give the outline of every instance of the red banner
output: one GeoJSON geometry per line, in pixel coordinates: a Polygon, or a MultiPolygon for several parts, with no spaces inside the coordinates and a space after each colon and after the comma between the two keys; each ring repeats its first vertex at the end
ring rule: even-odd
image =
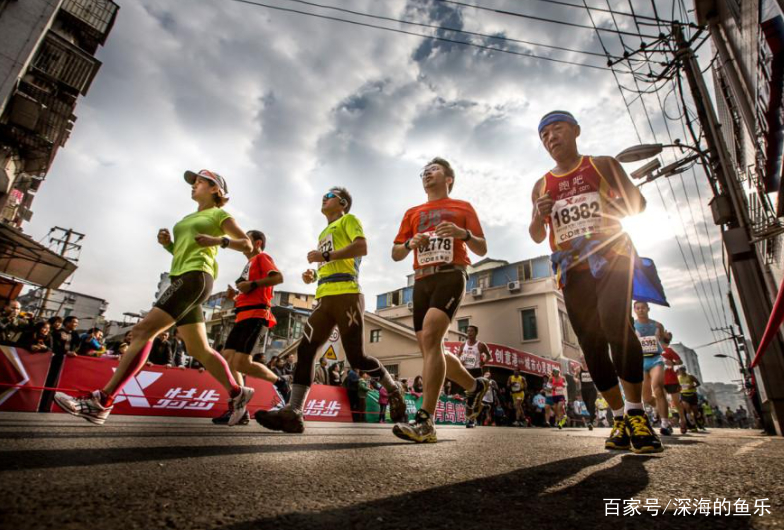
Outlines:
{"type": "MultiPolygon", "coordinates": [[[[228,395],[222,387],[209,373],[191,369],[169,368],[155,365],[145,367],[134,377],[130,379],[116,399],[112,414],[203,417],[216,417],[227,409],[228,395]]],[[[102,388],[111,377],[118,364],[115,358],[80,357],[66,357],[58,386],[59,388],[86,391],[102,388]]],[[[314,385],[308,397],[304,411],[306,421],[324,421],[351,422],[351,414],[347,393],[344,388],[314,385]]],[[[256,391],[248,407],[252,415],[259,408],[267,410],[278,404],[278,398],[270,383],[246,377],[246,383],[256,391]]],[[[53,405],[52,412],[62,412],[57,405],[53,405]]]]}
{"type": "MultiPolygon", "coordinates": [[[[485,366],[504,368],[511,370],[519,368],[521,372],[542,376],[547,375],[551,372],[553,368],[561,368],[560,363],[551,359],[547,359],[503,345],[492,343],[485,343],[490,353],[490,358],[485,361],[485,366]]],[[[445,342],[445,348],[452,353],[459,357],[464,342],[445,342]]]]}
{"type": "Polygon", "coordinates": [[[0,383],[4,383],[0,388],[0,410],[9,411],[36,412],[38,408],[42,392],[40,388],[44,386],[52,355],[51,353],[38,353],[34,354],[18,348],[3,346],[0,350],[0,383]]]}

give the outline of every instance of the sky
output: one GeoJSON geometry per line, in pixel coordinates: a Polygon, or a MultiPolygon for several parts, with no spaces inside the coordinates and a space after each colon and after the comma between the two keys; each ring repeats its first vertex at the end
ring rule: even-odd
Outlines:
{"type": "MultiPolygon", "coordinates": [[[[634,81],[626,61],[617,66],[621,92],[603,54],[603,46],[614,56],[639,48],[641,37],[593,31],[587,10],[540,0],[518,1],[484,0],[481,5],[526,14],[528,19],[438,0],[322,0],[328,5],[417,24],[375,19],[286,0],[270,0],[264,4],[442,38],[436,40],[289,12],[231,0],[146,0],[122,3],[114,29],[97,56],[103,64],[87,96],[79,101],[72,137],[58,155],[34,203],[34,218],[23,229],[39,240],[55,225],[85,233],[78,270],[67,288],[109,300],[108,318],[151,307],[160,274],[168,270],[170,256],[155,242],[158,228],[169,227],[196,208],[181,174],[186,170],[212,169],[228,180],[230,201],[226,207],[243,229],[260,229],[268,235],[268,249],[285,275],[284,291],[314,292],[299,279],[325,221],[320,211],[320,198],[332,185],[347,186],[354,198],[352,213],[360,217],[368,237],[369,255],[362,262],[361,281],[370,309],[375,307],[375,295],[404,286],[411,260],[393,263],[388,255],[404,211],[426,200],[418,174],[425,163],[436,155],[450,160],[457,174],[452,197],[471,201],[479,215],[488,240],[488,257],[513,261],[549,254],[546,244],[536,245],[528,238],[531,187],[553,165],[535,131],[540,117],[552,109],[571,110],[583,127],[578,147],[584,154],[613,155],[632,145],[673,138],[686,140],[674,84],[634,81]],[[661,89],[640,97],[631,90],[661,89]]],[[[672,308],[654,307],[650,315],[674,333],[674,340],[695,348],[723,337],[710,329],[730,322],[719,239],[708,210],[709,191],[704,175],[698,170],[644,185],[648,210],[624,222],[641,255],[655,260],[672,308]]],[[[727,343],[698,349],[705,381],[727,381],[739,378],[735,361],[713,358],[714,353],[731,353],[727,343]]],[[[656,36],[660,30],[652,25],[635,26],[633,18],[592,9],[591,18],[599,27],[656,36]]],[[[221,251],[216,292],[234,279],[246,260],[240,253],[221,251]]],[[[665,54],[651,52],[652,64],[633,54],[641,75],[660,70],[665,54]]],[[[630,12],[628,0],[591,1],[589,6],[630,12]]],[[[669,1],[656,2],[661,18],[672,18],[669,1]]],[[[708,43],[697,52],[706,67],[713,56],[708,43]]],[[[652,7],[634,2],[637,15],[653,16],[652,7]]],[[[684,155],[667,149],[664,164],[684,155]]],[[[677,4],[674,18],[687,17],[677,4]]],[[[644,162],[624,165],[630,173],[644,162]]]]}

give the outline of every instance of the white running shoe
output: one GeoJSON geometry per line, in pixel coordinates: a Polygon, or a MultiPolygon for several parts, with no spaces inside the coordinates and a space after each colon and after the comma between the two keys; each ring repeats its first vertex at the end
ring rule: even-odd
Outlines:
{"type": "Polygon", "coordinates": [[[241,391],[237,396],[232,399],[233,410],[228,422],[228,426],[234,426],[240,422],[245,414],[247,405],[251,400],[255,391],[252,387],[241,387],[241,391]]]}
{"type": "Polygon", "coordinates": [[[103,425],[112,410],[113,406],[104,407],[101,403],[101,398],[100,391],[97,390],[93,392],[79,397],[73,397],[61,392],[56,392],[54,396],[54,400],[64,411],[76,416],[81,417],[94,424],[103,425]]]}

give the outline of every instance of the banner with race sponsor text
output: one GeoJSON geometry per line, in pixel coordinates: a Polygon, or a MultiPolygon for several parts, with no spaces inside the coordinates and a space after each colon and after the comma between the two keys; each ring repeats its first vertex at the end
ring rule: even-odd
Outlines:
{"type": "MultiPolygon", "coordinates": [[[[441,395],[437,404],[434,417],[436,424],[465,424],[465,404],[464,400],[441,395]]],[[[364,422],[375,423],[379,422],[379,414],[380,410],[379,401],[379,392],[375,390],[368,392],[366,401],[365,418],[364,422]]],[[[407,407],[408,419],[413,420],[417,411],[421,407],[423,399],[421,395],[408,393],[405,396],[407,407]]],[[[385,413],[385,422],[391,423],[390,411],[388,406],[385,413]]]]}
{"type": "MultiPolygon", "coordinates": [[[[228,395],[219,383],[206,371],[202,372],[194,369],[180,369],[154,365],[146,366],[127,383],[115,401],[112,414],[165,416],[216,417],[227,409],[228,395]]],[[[103,387],[113,374],[118,364],[117,358],[97,357],[66,357],[57,386],[65,391],[89,391],[103,387]]],[[[352,422],[346,388],[314,385],[311,389],[303,411],[307,421],[352,422]]],[[[280,403],[271,383],[247,377],[245,383],[256,390],[248,408],[251,414],[260,409],[268,410],[280,403]]],[[[62,412],[58,405],[52,404],[52,412],[62,412]]]]}
{"type": "MultiPolygon", "coordinates": [[[[560,364],[557,360],[543,358],[532,354],[503,345],[492,343],[485,343],[490,353],[490,357],[485,360],[485,366],[504,368],[511,370],[518,368],[523,372],[539,376],[548,375],[555,368],[561,368],[560,364]]],[[[459,358],[464,342],[445,342],[445,348],[459,358]]]]}
{"type": "Polygon", "coordinates": [[[0,402],[0,411],[12,411],[33,412],[37,411],[42,393],[41,387],[44,386],[52,357],[52,353],[32,353],[19,348],[3,346],[0,349],[0,402]]]}

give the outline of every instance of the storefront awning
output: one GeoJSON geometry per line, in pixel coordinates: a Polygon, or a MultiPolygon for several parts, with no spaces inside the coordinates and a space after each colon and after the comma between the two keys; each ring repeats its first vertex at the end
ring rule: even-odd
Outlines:
{"type": "Polygon", "coordinates": [[[57,288],[78,268],[75,264],[45,247],[17,229],[4,224],[0,222],[0,274],[28,283],[47,288],[57,288]]]}

